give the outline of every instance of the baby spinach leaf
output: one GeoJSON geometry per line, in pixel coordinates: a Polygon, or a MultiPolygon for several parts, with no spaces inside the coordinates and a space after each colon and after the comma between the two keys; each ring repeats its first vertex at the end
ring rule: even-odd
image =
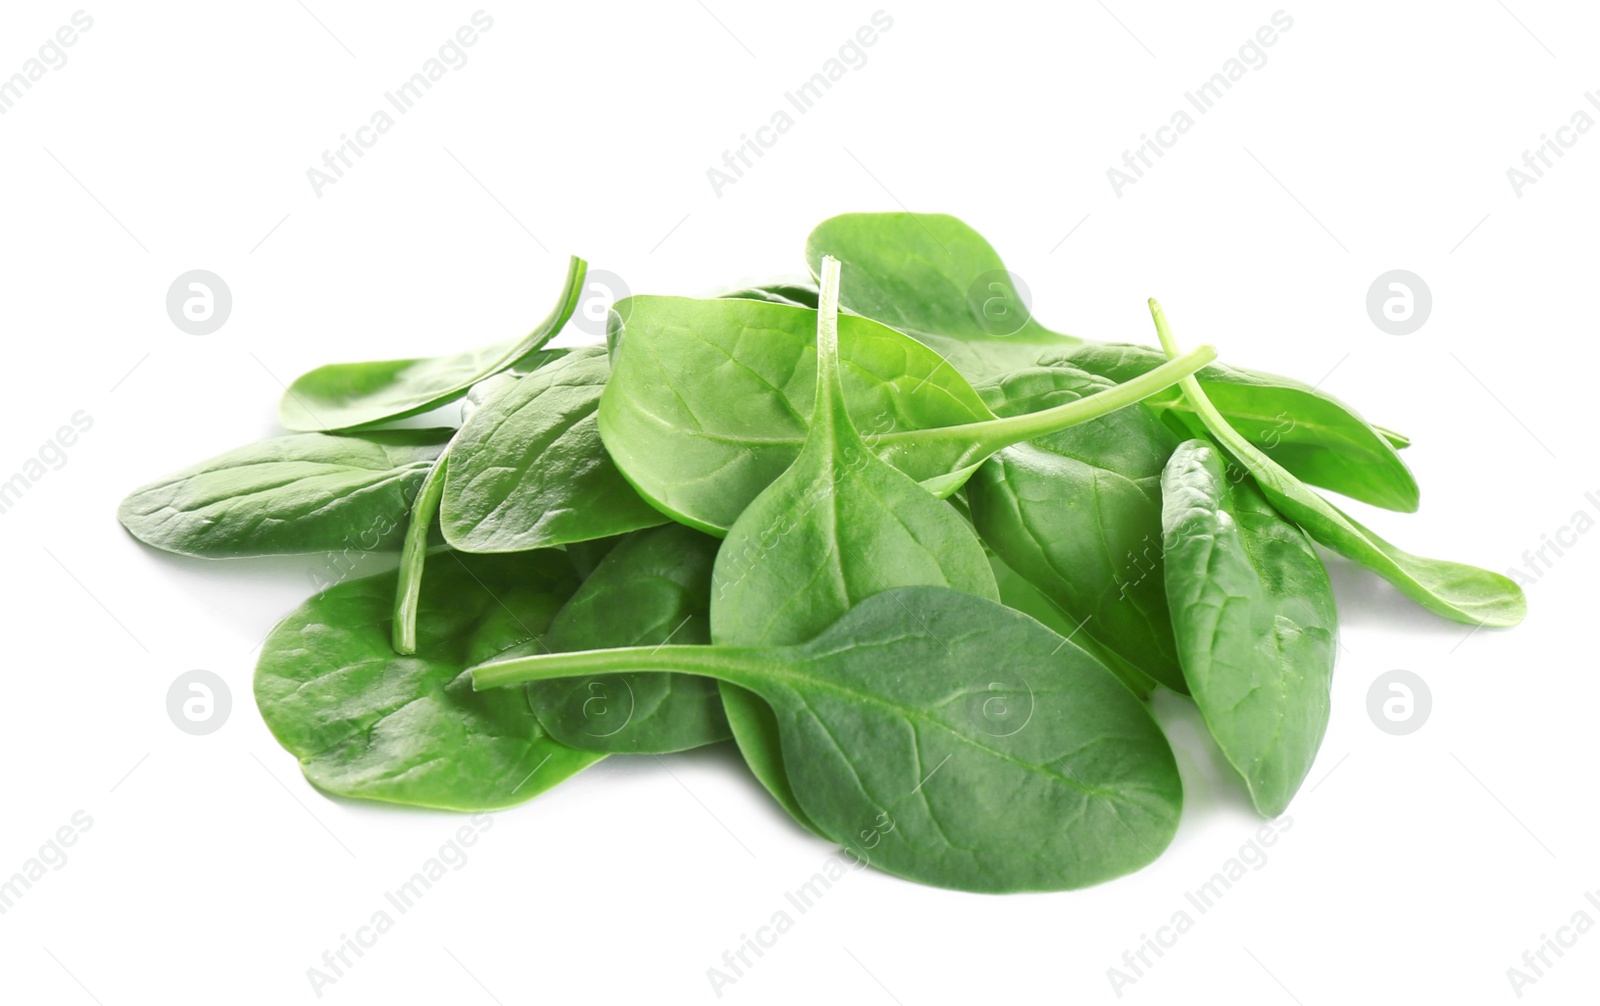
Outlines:
{"type": "MultiPolygon", "coordinates": [[[[1411,513],[1418,508],[1419,490],[1413,474],[1398,455],[1390,435],[1368,424],[1352,409],[1329,394],[1288,378],[1214,363],[1194,375],[1213,404],[1243,436],[1300,479],[1376,506],[1411,513]]],[[[1064,363],[1119,383],[1146,371],[1166,358],[1160,351],[1138,346],[1114,344],[1087,344],[1069,352],[1045,357],[1045,364],[1064,363]]],[[[1158,410],[1177,410],[1193,417],[1193,408],[1175,386],[1148,398],[1145,405],[1158,410]]]]}
{"type": "Polygon", "coordinates": [[[394,548],[399,543],[403,519],[421,482],[453,431],[433,428],[345,435],[301,434],[269,439],[224,453],[135,490],[119,506],[118,519],[133,536],[151,546],[186,555],[211,558],[394,548]]]}
{"type": "Polygon", "coordinates": [[[818,324],[813,410],[803,447],[788,469],[764,489],[736,520],[718,553],[713,581],[713,638],[736,645],[785,644],[810,638],[858,601],[891,586],[943,585],[993,598],[997,596],[987,558],[973,529],[949,506],[934,498],[911,478],[878,458],[863,441],[848,411],[840,371],[837,302],[839,283],[838,262],[823,274],[822,310],[812,315],[818,324]]]}
{"type": "Polygon", "coordinates": [[[475,552],[511,552],[610,536],[667,522],[665,517],[639,497],[619,473],[601,444],[595,413],[610,370],[603,347],[580,348],[529,375],[502,385],[476,408],[455,439],[441,506],[441,521],[446,541],[457,549],[475,552]]]}
{"type": "MultiPolygon", "coordinates": [[[[681,525],[671,524],[630,533],[610,552],[556,616],[543,640],[550,651],[710,642],[709,620],[710,582],[718,541],[681,525]]],[[[688,749],[728,739],[730,734],[715,681],[692,675],[628,673],[539,682],[528,686],[531,707],[550,736],[576,749],[611,752],[664,753],[688,749]]]]}
{"type": "Polygon", "coordinates": [[[440,357],[326,365],[300,376],[287,388],[280,404],[280,421],[290,430],[317,431],[352,429],[420,414],[462,397],[476,382],[514,366],[537,366],[538,357],[529,358],[562,329],[581,297],[586,262],[572,256],[562,296],[549,316],[527,336],[469,352],[440,357]]]}
{"type": "Polygon", "coordinates": [[[1090,342],[1049,330],[1032,316],[1026,288],[981,236],[954,217],[898,213],[837,216],[811,233],[806,256],[818,280],[760,282],[710,300],[633,296],[611,308],[605,347],[546,349],[577,307],[586,266],[574,257],[560,304],[528,337],[453,356],[322,366],[287,388],[279,413],[296,434],[233,451],[134,492],[118,514],[131,533],[154,546],[201,557],[402,547],[395,572],[332,586],[294,611],[263,644],[254,690],[264,719],[313,784],[330,794],[465,811],[505,807],[537,794],[612,752],[664,754],[734,737],[757,778],[801,824],[868,864],[919,881],[978,892],[1057,890],[1095,883],[1150,863],[1173,837],[1183,795],[1172,752],[1144,701],[1158,684],[1188,691],[1263,815],[1284,811],[1306,776],[1327,725],[1337,616],[1315,541],[1371,567],[1427,608],[1468,624],[1514,625],[1526,612],[1521,590],[1504,576],[1397,550],[1307,488],[1308,482],[1399,512],[1417,509],[1417,483],[1396,452],[1410,443],[1310,385],[1218,364],[1208,346],[1180,356],[1158,306],[1150,302],[1163,350],[1090,342]],[[437,409],[458,404],[461,430],[416,430],[437,409]]]}
{"type": "MultiPolygon", "coordinates": [[[[938,214],[858,213],[833,217],[815,228],[807,243],[807,257],[814,270],[822,255],[831,253],[867,276],[852,285],[843,306],[900,330],[936,350],[973,381],[993,380],[1030,365],[1062,362],[1120,383],[1147,371],[1163,359],[1161,352],[1138,346],[1094,343],[1048,331],[1034,321],[996,252],[982,236],[956,218],[938,214]]],[[[1214,364],[1195,375],[1220,411],[1253,442],[1302,479],[1375,505],[1410,513],[1418,507],[1416,480],[1393,450],[1407,443],[1403,437],[1371,426],[1331,395],[1287,378],[1214,364]]],[[[1154,408],[1188,409],[1183,396],[1172,388],[1149,399],[1154,408]]]]}
{"type": "Polygon", "coordinates": [[[618,535],[634,529],[665,523],[665,518],[636,495],[614,468],[599,439],[594,414],[608,372],[604,348],[590,347],[550,357],[536,370],[518,378],[502,374],[473,385],[463,410],[464,425],[435,466],[414,506],[402,559],[394,622],[394,647],[399,654],[414,653],[415,609],[426,557],[428,534],[437,516],[446,542],[465,552],[511,552],[618,535]]]}
{"type": "MultiPolygon", "coordinates": [[[[815,311],[759,301],[632,297],[617,305],[622,328],[613,330],[612,375],[600,399],[599,426],[605,446],[628,481],[653,505],[681,522],[721,536],[756,495],[794,462],[804,440],[815,391],[815,311]]],[[[1006,418],[995,418],[964,379],[919,342],[866,318],[839,316],[842,381],[851,419],[875,453],[941,497],[957,489],[985,457],[1001,448],[1103,415],[1155,392],[1215,358],[1210,347],[1111,390],[1051,410],[1006,418]]]]}
{"type": "MultiPolygon", "coordinates": [[[[811,639],[859,601],[893,586],[945,585],[992,599],[999,598],[987,557],[973,529],[948,505],[936,499],[909,477],[877,458],[861,439],[848,412],[839,367],[838,331],[839,263],[828,258],[824,263],[818,325],[813,410],[805,443],[794,463],[759,494],[734,523],[716,556],[711,608],[713,642],[732,645],[783,645],[811,639]]],[[[757,696],[726,682],[722,690],[734,735],[758,779],[802,822],[807,822],[789,790],[774,719],[757,696]]]]}
{"type": "MultiPolygon", "coordinates": [[[[621,470],[642,494],[682,521],[720,536],[759,493],[793,463],[805,438],[815,391],[815,312],[797,307],[740,299],[706,301],[664,297],[632,297],[618,304],[618,315],[628,320],[613,332],[612,376],[601,399],[599,422],[604,443],[621,470]]],[[[849,317],[840,319],[843,380],[854,424],[869,434],[965,424],[991,417],[969,385],[923,346],[876,323],[849,317]]]]}
{"type": "Polygon", "coordinates": [[[1081,339],[1051,331],[1036,321],[997,253],[980,234],[952,215],[896,213],[849,213],[825,220],[807,238],[806,257],[815,275],[823,256],[832,255],[851,267],[852,285],[842,303],[845,308],[909,334],[934,350],[970,380],[984,380],[1036,362],[1043,353],[1073,348],[1081,339]]]}
{"type": "MultiPolygon", "coordinates": [[[[1143,694],[1152,680],[1179,692],[1186,691],[1171,627],[1161,570],[1161,470],[1178,442],[1153,413],[1137,405],[1046,437],[1005,449],[987,461],[966,487],[974,524],[990,549],[1045,596],[1070,623],[1067,634],[1143,694]]],[[[1061,366],[1026,368],[978,390],[1001,415],[1049,407],[1093,393],[1110,385],[1104,379],[1061,366]]]]}
{"type": "Polygon", "coordinates": [[[553,550],[503,557],[440,553],[421,595],[417,656],[397,656],[390,648],[390,612],[397,585],[395,573],[344,582],[310,599],[275,628],[264,643],[254,682],[260,712],[279,743],[298,758],[307,780],[330,794],[453,810],[489,810],[513,805],[552,787],[604,756],[561,746],[543,732],[520,690],[475,694],[464,668],[526,645],[542,632],[576,585],[562,553],[553,550]]]}
{"type": "Polygon", "coordinates": [[[879,869],[920,882],[979,892],[1062,890],[1087,886],[1136,870],[1154,860],[1176,832],[1182,789],[1171,749],[1145,706],[1096,660],[1027,616],[985,599],[939,587],[903,587],[876,593],[809,642],[786,647],[664,646],[514,658],[473,668],[474,688],[624,670],[702,674],[756,692],[776,716],[790,783],[803,811],[822,833],[879,869]]]}
{"type": "MultiPolygon", "coordinates": [[[[1001,602],[1007,606],[1028,615],[1065,638],[1069,638],[1094,655],[1090,647],[1082,646],[1082,637],[1077,636],[1079,625],[1067,617],[1059,605],[1043,593],[1029,581],[1007,565],[997,555],[991,554],[990,561],[997,583],[1001,602]]],[[[1144,676],[1131,667],[1116,667],[1102,658],[1096,657],[1121,678],[1137,696],[1148,699],[1157,684],[1154,680],[1144,676]]]]}
{"type": "MultiPolygon", "coordinates": [[[[1526,599],[1520,587],[1505,576],[1472,566],[1411,555],[1383,540],[1321,497],[1234,430],[1192,378],[1184,378],[1181,389],[1210,434],[1256,481],[1263,494],[1281,514],[1304,529],[1315,541],[1375,571],[1422,606],[1460,623],[1503,627],[1518,624],[1526,613],[1526,599]]],[[[1178,350],[1160,306],[1152,298],[1150,307],[1161,341],[1170,357],[1178,350]]]]}
{"type": "Polygon", "coordinates": [[[1208,442],[1191,439],[1176,449],[1162,476],[1164,575],[1183,672],[1198,708],[1225,756],[1245,779],[1258,812],[1270,818],[1282,814],[1309,771],[1327,728],[1338,619],[1327,574],[1304,532],[1282,518],[1247,478],[1232,484],[1221,456],[1208,442]]]}
{"type": "Polygon", "coordinates": [[[592,574],[599,564],[614,548],[629,536],[618,535],[612,537],[569,543],[563,547],[574,569],[581,578],[586,579],[592,574]]]}

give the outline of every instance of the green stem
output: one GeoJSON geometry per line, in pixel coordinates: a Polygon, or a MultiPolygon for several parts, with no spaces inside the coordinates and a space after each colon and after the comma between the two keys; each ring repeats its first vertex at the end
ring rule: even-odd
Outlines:
{"type": "Polygon", "coordinates": [[[872,447],[881,453],[885,447],[905,446],[913,448],[931,441],[947,439],[972,443],[971,455],[980,459],[1010,445],[1054,433],[1078,424],[1096,419],[1133,404],[1183,381],[1193,381],[1191,375],[1213,361],[1217,354],[1211,345],[1202,345],[1147,372],[1115,386],[1063,405],[1017,416],[993,419],[964,425],[889,433],[872,439],[872,447]]]}
{"type": "Polygon", "coordinates": [[[765,649],[701,645],[665,645],[654,647],[629,647],[534,655],[490,662],[471,669],[473,688],[477,690],[555,679],[628,672],[677,672],[726,680],[736,684],[746,684],[752,676],[759,677],[764,666],[771,663],[771,653],[765,649]]]}
{"type": "Polygon", "coordinates": [[[416,650],[416,620],[429,534],[440,506],[444,486],[448,455],[448,445],[435,462],[424,481],[414,502],[404,542],[397,586],[392,629],[392,646],[397,653],[404,655],[414,654],[416,650]]]}
{"type": "MultiPolygon", "coordinates": [[[[1516,625],[1525,614],[1525,599],[1518,585],[1501,575],[1466,565],[1410,555],[1368,530],[1306,486],[1240,435],[1212,404],[1194,378],[1186,378],[1179,384],[1211,436],[1252,475],[1270,504],[1317,542],[1371,569],[1396,586],[1403,593],[1434,612],[1465,624],[1504,626],[1516,625]]],[[[1152,298],[1149,306],[1163,348],[1169,357],[1179,351],[1160,305],[1152,298]]]]}
{"type": "MultiPolygon", "coordinates": [[[[1211,433],[1224,443],[1235,455],[1254,460],[1262,455],[1248,440],[1238,433],[1208,398],[1197,380],[1191,376],[1184,376],[1178,383],[1190,405],[1201,418],[1211,433]]],[[[1170,361],[1178,356],[1179,349],[1160,304],[1153,298],[1149,298],[1148,303],[1161,345],[1170,361]]]]}
{"type": "Polygon", "coordinates": [[[837,430],[848,438],[856,430],[845,408],[838,348],[838,309],[841,281],[841,262],[830,256],[825,256],[821,263],[821,282],[817,315],[817,372],[814,422],[827,424],[824,428],[813,433],[813,437],[821,434],[824,442],[831,443],[837,430]]]}

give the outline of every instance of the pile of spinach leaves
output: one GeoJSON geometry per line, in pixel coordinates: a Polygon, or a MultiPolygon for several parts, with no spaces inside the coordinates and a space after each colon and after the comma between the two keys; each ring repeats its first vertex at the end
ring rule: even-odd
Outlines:
{"type": "Polygon", "coordinates": [[[1160,348],[1098,343],[1052,331],[1034,319],[989,243],[952,216],[891,213],[835,216],[812,232],[805,252],[816,283],[773,283],[710,299],[636,295],[615,304],[605,344],[547,349],[575,311],[587,267],[576,257],[552,312],[526,337],[447,357],[326,365],[293,382],[278,410],[290,433],[225,453],[133,491],[118,513],[130,534],[156,548],[203,558],[359,551],[398,551],[395,570],[330,586],[283,619],[263,645],[254,684],[261,715],[313,784],[331,794],[453,810],[498,809],[529,799],[610,754],[664,754],[732,740],[758,780],[800,825],[884,871],[933,885],[982,892],[1062,890],[1096,883],[1146,866],[1174,837],[1183,799],[1175,758],[1148,704],[1158,686],[1190,697],[1262,815],[1281,814],[1307,775],[1327,725],[1338,632],[1333,593],[1316,544],[1368,567],[1425,608],[1468,625],[1514,626],[1525,612],[1520,588],[1488,570],[1411,555],[1377,537],[1310,486],[1402,513],[1417,509],[1418,486],[1398,452],[1409,443],[1313,386],[1216,362],[1209,346],[1184,354],[1152,300],[1160,348]],[[425,428],[408,421],[460,402],[459,420],[425,428]]]}

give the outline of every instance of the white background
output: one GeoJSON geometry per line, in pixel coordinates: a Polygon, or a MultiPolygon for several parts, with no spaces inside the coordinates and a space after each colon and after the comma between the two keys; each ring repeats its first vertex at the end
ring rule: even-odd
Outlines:
{"type": "MultiPolygon", "coordinates": [[[[278,383],[324,361],[434,355],[518,335],[545,313],[571,251],[644,292],[699,294],[800,269],[807,230],[839,211],[907,209],[956,213],[984,233],[1026,281],[1044,323],[1091,338],[1154,342],[1143,298],[1159,295],[1185,343],[1215,342],[1226,360],[1314,381],[1415,441],[1405,455],[1425,488],[1419,515],[1354,512],[1407,549],[1508,570],[1595,503],[1593,235],[1600,131],[1586,135],[1519,198],[1505,172],[1587,102],[1600,16],[1591,5],[1533,0],[1288,6],[1294,27],[1143,179],[1117,196],[1105,175],[1279,9],[1270,4],[1007,3],[884,6],[894,26],[739,182],[715,195],[705,173],[870,19],[878,3],[739,4],[731,0],[493,5],[493,29],[344,178],[316,195],[305,173],[471,18],[475,5],[274,0],[241,5],[122,3],[87,9],[94,27],[0,119],[0,319],[5,387],[0,480],[19,470],[77,409],[94,427],[0,522],[5,550],[5,685],[0,702],[0,876],[17,869],[78,809],[93,819],[66,862],[0,917],[0,996],[10,1002],[313,1002],[306,972],[448,839],[461,818],[324,799],[269,736],[249,698],[254,647],[310,589],[316,558],[212,564],[155,554],[126,537],[113,517],[120,496],[153,476],[273,432],[278,383]],[[232,686],[234,713],[219,733],[189,737],[166,718],[167,686],[191,668],[213,669],[232,686]],[[1434,314],[1414,335],[1384,335],[1366,316],[1367,286],[1394,267],[1415,271],[1432,287],[1434,314]],[[195,267],[221,274],[235,298],[228,324],[208,337],[180,333],[164,310],[172,279],[195,267]]],[[[1591,770],[1600,693],[1591,643],[1600,535],[1586,536],[1541,574],[1522,628],[1474,633],[1418,610],[1373,576],[1331,559],[1344,630],[1327,741],[1268,863],[1241,882],[1122,997],[1131,1002],[1515,1002],[1505,970],[1572,918],[1600,883],[1591,770]],[[1380,733],[1365,711],[1369,685],[1396,667],[1420,673],[1433,691],[1432,718],[1409,737],[1380,733]]],[[[465,866],[437,886],[323,997],[342,1002],[717,1002],[706,975],[833,852],[786,820],[725,749],[664,760],[615,758],[494,821],[465,866]]],[[[1162,702],[1187,788],[1184,822],[1169,852],[1143,872],[1084,892],[995,898],[939,891],[868,872],[843,879],[722,997],[728,1002],[1116,1002],[1107,974],[1252,836],[1259,824],[1190,713],[1162,702]]],[[[0,11],[0,77],[18,71],[77,7],[40,1],[0,11]]],[[[1587,933],[1523,997],[1578,1003],[1600,983],[1600,935],[1587,933]]]]}

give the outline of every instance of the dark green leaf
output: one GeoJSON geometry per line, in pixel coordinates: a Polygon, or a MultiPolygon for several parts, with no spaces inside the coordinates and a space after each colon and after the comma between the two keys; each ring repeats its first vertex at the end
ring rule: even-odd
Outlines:
{"type": "Polygon", "coordinates": [[[562,296],[549,316],[526,337],[464,353],[428,358],[324,365],[297,378],[286,390],[279,407],[282,424],[292,430],[319,431],[351,429],[420,414],[462,397],[477,382],[519,364],[525,367],[537,365],[538,358],[523,363],[564,326],[579,301],[586,267],[583,260],[572,256],[562,296]]]}
{"type": "MultiPolygon", "coordinates": [[[[1002,603],[1037,620],[1058,634],[1081,645],[1082,639],[1078,634],[1078,625],[1067,618],[1058,604],[1046,596],[1031,583],[1004,563],[998,556],[991,554],[990,559],[1002,603]]],[[[1102,658],[1101,662],[1111,669],[1140,697],[1148,699],[1158,682],[1138,674],[1131,668],[1117,668],[1102,658]]]]}
{"type": "MultiPolygon", "coordinates": [[[[681,525],[671,524],[630,533],[604,558],[554,620],[544,641],[550,651],[709,642],[710,582],[718,541],[681,525]]],[[[664,753],[688,749],[727,739],[730,734],[716,682],[703,677],[671,674],[617,674],[536,683],[529,686],[530,705],[550,735],[574,748],[609,752],[664,753]]]]}
{"type": "MultiPolygon", "coordinates": [[[[937,214],[859,213],[834,217],[815,228],[806,251],[813,270],[825,253],[842,259],[859,277],[843,300],[846,308],[905,332],[935,350],[971,380],[994,379],[1037,363],[1065,362],[1120,384],[1161,363],[1161,352],[1143,347],[1089,342],[1046,330],[1034,320],[993,248],[979,234],[954,217],[937,214]]],[[[1196,375],[1220,411],[1248,438],[1302,479],[1372,504],[1406,512],[1417,510],[1418,492],[1415,479],[1393,449],[1405,445],[1404,437],[1372,427],[1334,397],[1291,379],[1214,364],[1196,375]]],[[[1172,388],[1151,398],[1151,406],[1186,410],[1182,395],[1172,388]]]]}
{"type": "MultiPolygon", "coordinates": [[[[793,463],[803,443],[815,393],[815,311],[760,301],[633,297],[617,305],[623,328],[613,332],[612,376],[601,398],[599,425],[605,446],[624,475],[645,498],[677,520],[713,534],[723,534],[755,496],[793,463]]],[[[839,317],[843,388],[852,421],[875,453],[941,497],[957,489],[985,457],[1003,447],[1091,419],[1158,391],[1215,356],[1206,346],[1165,373],[1154,372],[1102,394],[1049,411],[1001,419],[991,414],[968,384],[928,348],[901,333],[860,317],[839,317]]]]}
{"type": "Polygon", "coordinates": [[[599,564],[614,548],[629,536],[618,535],[612,537],[568,543],[564,548],[574,569],[581,578],[586,579],[592,574],[599,564]]]}
{"type": "MultiPolygon", "coordinates": [[[[1038,440],[1004,449],[988,461],[966,486],[975,526],[989,547],[1047,598],[1071,624],[1068,634],[1143,694],[1152,680],[1178,691],[1186,691],[1171,628],[1161,570],[1161,472],[1177,441],[1151,412],[1136,405],[1038,440]]],[[[1026,368],[979,390],[1001,415],[1056,406],[1110,386],[1104,379],[1061,366],[1026,368]]]]}
{"type": "Polygon", "coordinates": [[[805,255],[815,275],[823,255],[836,256],[849,268],[853,283],[842,299],[843,307],[907,333],[934,350],[970,380],[984,380],[1036,362],[1042,354],[1077,346],[1080,339],[1051,331],[1035,321],[997,253],[981,235],[956,218],[945,214],[848,213],[825,220],[808,237],[805,255]]]}
{"type": "MultiPolygon", "coordinates": [[[[1369,425],[1352,409],[1329,394],[1288,378],[1214,363],[1194,375],[1214,405],[1244,437],[1301,480],[1368,503],[1402,512],[1414,512],[1418,506],[1418,484],[1389,438],[1399,437],[1369,425]]],[[[1119,383],[1145,372],[1166,358],[1160,351],[1132,345],[1088,344],[1071,352],[1047,357],[1046,363],[1064,363],[1119,383]]],[[[1151,408],[1179,410],[1193,416],[1193,410],[1176,386],[1146,400],[1151,408]]]]}
{"type": "Polygon", "coordinates": [[[441,521],[445,538],[455,548],[474,552],[510,552],[610,536],[665,523],[667,518],[644,501],[623,479],[601,443],[595,414],[610,370],[603,347],[578,349],[531,374],[499,387],[476,408],[455,439],[442,502],[441,521]]]}
{"type": "MultiPolygon", "coordinates": [[[[1518,624],[1526,614],[1526,600],[1521,588],[1505,576],[1467,565],[1411,555],[1388,543],[1322,498],[1234,430],[1192,378],[1183,380],[1183,392],[1211,435],[1256,481],[1262,492],[1278,511],[1306,531],[1315,541],[1377,572],[1405,594],[1428,609],[1458,622],[1504,627],[1518,624]]],[[[1159,305],[1153,300],[1149,303],[1161,340],[1170,356],[1178,352],[1159,305]]]]}
{"type": "Polygon", "coordinates": [[[1076,889],[1124,874],[1152,862],[1176,832],[1182,789],[1170,747],[1146,707],[1098,661],[1027,616],[988,600],[940,587],[894,588],[867,599],[812,641],[792,647],[666,647],[592,651],[509,659],[473,669],[475,688],[610,671],[653,670],[708,675],[757,693],[774,711],[793,793],[813,825],[875,867],[920,882],[969,891],[993,892],[1076,889]]]}
{"type": "Polygon", "coordinates": [[[379,432],[354,435],[300,434],[269,439],[219,455],[136,490],[121,503],[118,516],[129,532],[148,545],[181,554],[211,558],[395,548],[402,537],[404,517],[423,479],[453,431],[432,429],[379,432]]]}
{"type": "Polygon", "coordinates": [[[1225,756],[1245,779],[1258,812],[1270,818],[1282,814],[1309,771],[1327,727],[1337,639],[1337,620],[1331,584],[1306,534],[1279,515],[1246,478],[1233,485],[1221,456],[1207,441],[1191,440],[1178,447],[1162,475],[1165,581],[1182,668],[1197,706],[1225,756]]]}
{"type": "Polygon", "coordinates": [[[604,756],[564,747],[544,734],[520,690],[478,694],[462,671],[468,666],[530,646],[577,585],[561,552],[549,551],[506,557],[438,553],[422,593],[417,656],[395,656],[390,647],[390,611],[396,591],[395,573],[344,582],[310,599],[275,628],[264,644],[256,671],[255,692],[260,711],[279,743],[298,758],[308,781],[331,794],[453,810],[487,810],[513,805],[544,791],[604,756]]]}
{"type": "MultiPolygon", "coordinates": [[[[798,458],[737,519],[718,553],[712,585],[712,639],[720,645],[785,645],[810,639],[861,600],[895,586],[942,585],[997,600],[998,594],[986,555],[972,528],[949,506],[933,497],[913,480],[877,458],[862,441],[850,417],[840,377],[837,322],[838,263],[824,276],[817,342],[820,365],[815,370],[816,389],[807,438],[798,458]]],[[[734,685],[724,683],[724,698],[733,732],[755,775],[803,824],[807,821],[788,789],[775,721],[760,699],[734,685]]]]}

